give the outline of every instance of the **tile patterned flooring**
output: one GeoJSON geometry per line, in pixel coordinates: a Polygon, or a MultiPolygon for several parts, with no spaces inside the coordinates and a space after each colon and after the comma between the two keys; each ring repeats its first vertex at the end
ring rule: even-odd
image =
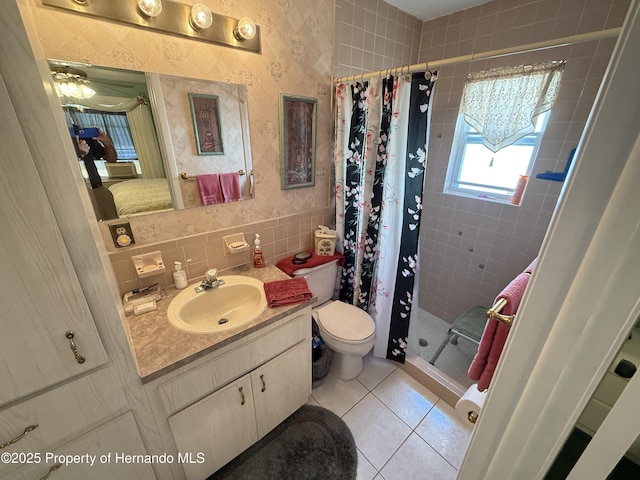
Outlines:
{"type": "Polygon", "coordinates": [[[358,451],[358,467],[357,480],[454,480],[465,453],[472,430],[460,420],[453,408],[390,361],[374,357],[370,353],[365,359],[364,371],[354,380],[344,381],[329,373],[320,386],[313,390],[309,403],[327,408],[343,419],[352,432],[358,451]]]}

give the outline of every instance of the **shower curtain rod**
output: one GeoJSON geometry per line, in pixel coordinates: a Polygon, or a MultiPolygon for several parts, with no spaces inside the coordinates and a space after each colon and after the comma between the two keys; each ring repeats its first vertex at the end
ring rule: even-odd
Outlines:
{"type": "Polygon", "coordinates": [[[479,53],[475,53],[407,66],[390,68],[368,73],[359,74],[337,78],[332,81],[335,84],[386,76],[392,74],[400,74],[418,72],[455,64],[499,57],[536,51],[609,38],[618,36],[622,27],[618,27],[608,29],[549,40],[531,43],[518,46],[499,49],[479,53]]]}

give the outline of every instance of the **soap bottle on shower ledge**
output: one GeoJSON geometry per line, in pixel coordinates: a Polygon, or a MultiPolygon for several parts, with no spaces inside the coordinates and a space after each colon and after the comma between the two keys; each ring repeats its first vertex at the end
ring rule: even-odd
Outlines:
{"type": "Polygon", "coordinates": [[[259,234],[255,234],[254,247],[254,255],[253,262],[254,268],[261,268],[265,267],[265,263],[262,251],[260,238],[259,234]]]}

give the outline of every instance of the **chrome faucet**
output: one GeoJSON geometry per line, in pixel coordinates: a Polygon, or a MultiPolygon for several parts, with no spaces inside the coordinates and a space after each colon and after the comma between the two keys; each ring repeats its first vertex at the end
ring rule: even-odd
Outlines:
{"type": "Polygon", "coordinates": [[[217,278],[217,269],[213,268],[208,270],[205,274],[205,277],[199,286],[194,289],[198,293],[224,285],[224,280],[217,278]]]}

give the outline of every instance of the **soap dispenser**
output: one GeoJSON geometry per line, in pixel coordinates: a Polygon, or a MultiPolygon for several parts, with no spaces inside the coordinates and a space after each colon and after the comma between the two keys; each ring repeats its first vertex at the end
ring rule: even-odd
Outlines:
{"type": "Polygon", "coordinates": [[[182,264],[178,261],[174,261],[174,268],[173,277],[174,279],[175,287],[179,289],[185,289],[188,285],[187,277],[186,272],[182,268],[182,264]]]}
{"type": "Polygon", "coordinates": [[[255,234],[254,247],[254,255],[253,264],[255,268],[261,268],[265,267],[265,263],[262,251],[260,238],[259,234],[255,234]]]}

